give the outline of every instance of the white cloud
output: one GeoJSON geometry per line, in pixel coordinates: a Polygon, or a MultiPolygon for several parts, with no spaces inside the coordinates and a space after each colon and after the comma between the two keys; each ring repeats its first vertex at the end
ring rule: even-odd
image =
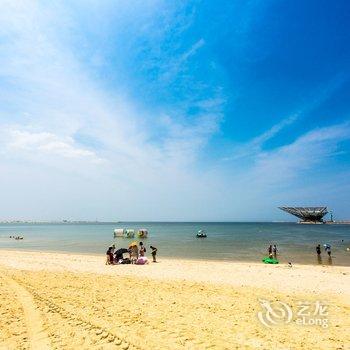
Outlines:
{"type": "Polygon", "coordinates": [[[262,151],[264,144],[268,141],[272,139],[283,130],[297,122],[302,118],[307,120],[307,113],[320,106],[322,102],[326,101],[332,94],[335,91],[344,83],[345,79],[344,75],[337,75],[317,90],[314,98],[309,100],[294,113],[278,122],[266,131],[245,143],[236,145],[233,149],[230,156],[223,158],[224,161],[234,161],[245,158],[246,159],[257,157],[262,151]]]}
{"type": "Polygon", "coordinates": [[[73,139],[69,137],[63,138],[63,139],[54,134],[47,132],[36,132],[38,133],[18,130],[9,130],[9,141],[5,147],[8,152],[19,152],[24,151],[33,154],[43,153],[52,156],[60,156],[66,158],[72,158],[79,159],[84,158],[94,162],[101,162],[104,160],[97,157],[95,153],[89,150],[77,147],[74,143],[73,139]]]}
{"type": "Polygon", "coordinates": [[[232,155],[223,159],[225,161],[229,161],[236,160],[253,156],[260,152],[264,143],[271,139],[283,129],[296,121],[299,115],[293,115],[286,118],[274,125],[268,130],[262,134],[254,138],[250,141],[244,144],[238,146],[234,148],[232,155]]]}
{"type": "MultiPolygon", "coordinates": [[[[212,135],[218,132],[223,115],[224,99],[216,97],[200,100],[197,95],[191,103],[203,111],[190,122],[182,116],[185,107],[150,115],[119,90],[118,78],[112,90],[106,89],[76,56],[65,35],[75,33],[74,24],[67,11],[59,4],[44,7],[39,3],[9,1],[0,3],[0,75],[1,79],[0,112],[0,163],[2,203],[1,212],[4,217],[19,213],[22,217],[41,219],[69,218],[104,219],[213,220],[218,219],[249,218],[249,211],[263,207],[267,192],[271,206],[287,192],[285,179],[298,180],[302,172],[315,166],[338,151],[338,142],[348,138],[349,126],[343,125],[312,131],[290,144],[269,152],[262,152],[263,144],[296,120],[295,116],[287,118],[242,147],[228,169],[223,169],[222,165],[199,164],[198,160],[212,135]],[[252,163],[243,171],[238,161],[248,153],[252,163]],[[85,143],[80,142],[78,135],[85,135],[85,143]],[[279,188],[271,191],[271,185],[279,188]]],[[[180,74],[186,63],[206,44],[200,39],[189,48],[175,57],[169,64],[173,74],[180,74]]],[[[114,39],[118,43],[118,31],[114,39]]],[[[141,30],[147,31],[146,24],[141,30]]],[[[159,10],[154,6],[155,14],[159,10]]]]}
{"type": "Polygon", "coordinates": [[[178,76],[182,72],[186,69],[186,64],[189,59],[196,54],[199,49],[205,45],[205,42],[203,38],[201,38],[192,45],[189,49],[173,58],[168,62],[164,65],[163,69],[161,69],[165,72],[161,75],[161,79],[165,81],[170,81],[178,76]]]}
{"type": "MultiPolygon", "coordinates": [[[[58,3],[52,8],[30,3],[18,4],[10,2],[0,4],[1,37],[0,74],[3,83],[1,96],[0,123],[1,129],[0,154],[2,178],[0,189],[7,204],[2,213],[17,212],[16,205],[20,199],[15,193],[20,192],[28,205],[21,209],[24,216],[49,219],[74,214],[76,218],[82,217],[119,218],[127,219],[138,218],[158,219],[175,218],[174,207],[178,207],[178,219],[186,218],[187,208],[194,207],[198,199],[190,193],[199,192],[202,185],[195,176],[194,163],[200,151],[217,128],[217,116],[211,114],[212,109],[217,109],[217,101],[206,107],[198,120],[190,125],[183,120],[180,124],[173,120],[167,125],[157,125],[159,117],[153,116],[152,123],[144,123],[150,117],[115,87],[114,92],[108,91],[92,78],[92,72],[88,71],[75,55],[67,43],[64,34],[72,24],[68,13],[58,3]],[[97,140],[90,145],[79,143],[78,134],[86,135],[86,140],[97,140]],[[152,137],[165,127],[167,133],[154,142],[152,137]],[[94,149],[94,144],[102,145],[94,149]],[[66,205],[67,199],[72,204],[66,205]],[[159,205],[163,209],[158,212],[159,205]]],[[[203,44],[199,41],[192,49],[192,54],[203,44]]]]}
{"type": "Polygon", "coordinates": [[[301,136],[292,143],[267,152],[261,152],[257,157],[257,161],[253,170],[257,177],[261,179],[258,183],[262,181],[272,183],[278,181],[282,181],[290,180],[297,177],[304,177],[304,172],[310,169],[315,169],[315,165],[326,164],[330,157],[334,156],[342,142],[350,139],[350,123],[345,123],[337,125],[315,129],[301,136]]]}

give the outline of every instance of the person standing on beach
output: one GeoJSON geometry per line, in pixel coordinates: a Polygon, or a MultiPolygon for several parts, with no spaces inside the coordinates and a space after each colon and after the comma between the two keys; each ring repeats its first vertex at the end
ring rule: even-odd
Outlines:
{"type": "Polygon", "coordinates": [[[150,246],[151,250],[152,250],[151,255],[152,253],[153,262],[157,262],[156,259],[157,248],[153,246],[150,246]]]}
{"type": "Polygon", "coordinates": [[[316,252],[319,257],[321,254],[321,247],[319,243],[316,247],[316,252]]]}
{"type": "Polygon", "coordinates": [[[146,249],[143,244],[142,242],[139,243],[140,247],[139,256],[141,256],[141,257],[145,256],[146,250],[146,249]]]}
{"type": "Polygon", "coordinates": [[[322,264],[321,253],[321,247],[319,243],[316,247],[317,258],[318,264],[322,264]]]}
{"type": "Polygon", "coordinates": [[[270,245],[268,249],[268,253],[270,258],[272,258],[272,245],[270,245]]]}
{"type": "Polygon", "coordinates": [[[325,250],[330,258],[331,255],[331,246],[330,245],[326,245],[325,248],[325,250]]]}
{"type": "Polygon", "coordinates": [[[277,246],[275,245],[274,244],[272,250],[274,258],[278,257],[277,256],[277,246]]]}
{"type": "Polygon", "coordinates": [[[129,249],[130,259],[132,264],[136,263],[136,262],[138,258],[138,248],[136,243],[132,243],[134,244],[130,245],[128,251],[129,249]]]}

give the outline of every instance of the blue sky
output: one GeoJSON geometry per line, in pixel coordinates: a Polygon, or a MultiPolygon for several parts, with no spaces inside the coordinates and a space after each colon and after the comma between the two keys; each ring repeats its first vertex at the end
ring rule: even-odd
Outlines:
{"type": "Polygon", "coordinates": [[[346,1],[135,1],[130,0],[108,1],[84,1],[30,2],[2,1],[0,5],[0,121],[1,219],[16,219],[183,220],[284,220],[290,217],[275,208],[281,205],[328,205],[338,219],[350,218],[350,106],[350,4],[346,1]]]}

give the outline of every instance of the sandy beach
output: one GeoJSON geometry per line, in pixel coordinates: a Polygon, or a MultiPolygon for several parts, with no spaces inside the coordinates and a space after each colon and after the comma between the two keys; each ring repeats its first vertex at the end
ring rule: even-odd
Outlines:
{"type": "Polygon", "coordinates": [[[0,301],[1,305],[0,326],[0,349],[211,349],[350,349],[350,267],[295,265],[291,268],[284,264],[276,265],[160,259],[159,263],[142,266],[127,265],[105,266],[105,256],[36,252],[19,252],[0,250],[0,301]],[[268,310],[264,306],[266,302],[273,308],[268,310]],[[289,319],[288,310],[292,313],[289,319]]]}

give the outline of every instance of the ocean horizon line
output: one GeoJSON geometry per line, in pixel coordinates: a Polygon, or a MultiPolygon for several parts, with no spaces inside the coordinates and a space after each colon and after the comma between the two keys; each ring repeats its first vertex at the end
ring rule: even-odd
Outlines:
{"type": "Polygon", "coordinates": [[[164,220],[123,220],[119,221],[99,220],[40,220],[0,220],[0,224],[55,224],[117,224],[140,223],[202,223],[216,223],[214,224],[223,223],[299,223],[296,221],[274,220],[219,220],[164,220]]]}

